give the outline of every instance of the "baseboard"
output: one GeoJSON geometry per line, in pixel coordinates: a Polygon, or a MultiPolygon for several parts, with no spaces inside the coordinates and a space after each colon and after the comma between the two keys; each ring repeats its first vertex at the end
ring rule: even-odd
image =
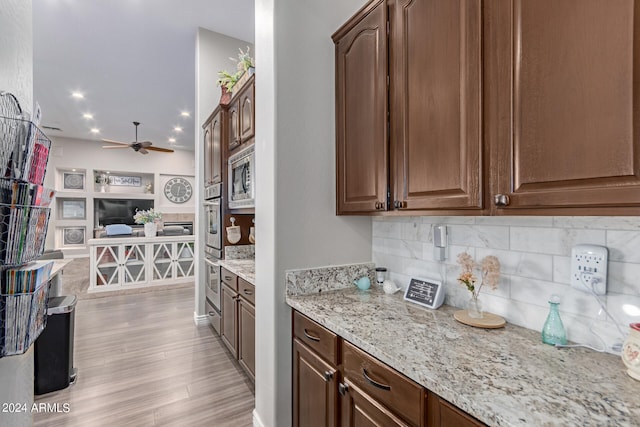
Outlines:
{"type": "Polygon", "coordinates": [[[252,413],[253,413],[253,427],[265,427],[258,415],[255,408],[254,409],[252,413]]]}
{"type": "Polygon", "coordinates": [[[194,323],[197,325],[204,325],[209,323],[207,315],[198,315],[195,311],[194,313],[194,323]]]}

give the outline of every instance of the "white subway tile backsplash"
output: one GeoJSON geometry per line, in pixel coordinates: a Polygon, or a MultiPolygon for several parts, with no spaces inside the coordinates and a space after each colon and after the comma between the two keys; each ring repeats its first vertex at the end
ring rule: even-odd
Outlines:
{"type": "Polygon", "coordinates": [[[603,346],[590,330],[590,325],[604,339],[609,352],[614,343],[620,341],[618,327],[603,314],[597,315],[601,308],[594,297],[570,287],[570,255],[572,246],[583,243],[605,245],[609,247],[608,294],[601,298],[627,336],[629,322],[640,322],[640,218],[631,217],[425,217],[373,218],[373,233],[372,258],[376,264],[384,264],[390,270],[389,276],[405,289],[412,277],[440,278],[445,284],[447,304],[464,308],[469,298],[469,292],[457,280],[460,270],[457,261],[457,254],[466,251],[478,261],[488,255],[496,255],[501,263],[502,275],[499,288],[495,291],[483,288],[481,297],[485,310],[503,316],[510,323],[541,331],[549,310],[548,299],[554,293],[561,297],[560,312],[570,340],[598,346],[603,346]],[[447,258],[443,263],[433,260],[432,225],[446,224],[449,231],[447,258]]]}
{"type": "Polygon", "coordinates": [[[636,263],[640,263],[640,232],[620,231],[607,231],[606,245],[609,249],[609,261],[616,261],[636,263]]]}
{"type": "Polygon", "coordinates": [[[588,244],[605,245],[605,231],[601,230],[585,230],[553,228],[523,227],[511,227],[510,232],[511,243],[510,244],[510,249],[520,251],[546,254],[570,256],[571,248],[577,244],[588,244]]]}
{"type": "Polygon", "coordinates": [[[508,249],[509,245],[509,227],[497,226],[482,226],[460,225],[449,226],[449,242],[454,245],[467,245],[479,247],[502,249],[508,249]]]}
{"type": "Polygon", "coordinates": [[[479,225],[517,226],[538,227],[553,227],[553,217],[536,217],[514,216],[501,216],[491,217],[476,217],[475,223],[479,225]]]}
{"type": "Polygon", "coordinates": [[[590,217],[553,217],[553,227],[560,228],[575,228],[592,229],[615,230],[623,230],[640,231],[640,217],[590,217]]]}

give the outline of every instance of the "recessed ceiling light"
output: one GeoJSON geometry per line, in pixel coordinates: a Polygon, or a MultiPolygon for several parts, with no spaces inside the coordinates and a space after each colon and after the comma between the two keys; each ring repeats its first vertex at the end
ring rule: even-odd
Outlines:
{"type": "Polygon", "coordinates": [[[182,111],[180,115],[184,117],[190,117],[190,113],[187,111],[182,111]]]}
{"type": "Polygon", "coordinates": [[[183,129],[181,128],[183,127],[177,126],[175,128],[174,126],[174,131],[178,132],[182,132],[183,129]]]}
{"type": "Polygon", "coordinates": [[[171,143],[175,143],[176,141],[176,139],[174,138],[170,138],[167,140],[171,143]]]}
{"type": "Polygon", "coordinates": [[[95,134],[100,133],[100,130],[97,128],[91,128],[90,132],[95,134]]]}
{"type": "Polygon", "coordinates": [[[83,118],[88,119],[92,119],[94,118],[92,114],[90,113],[84,113],[83,116],[83,118]]]}
{"type": "Polygon", "coordinates": [[[84,99],[84,94],[80,92],[72,92],[71,96],[74,98],[79,99],[84,99]]]}

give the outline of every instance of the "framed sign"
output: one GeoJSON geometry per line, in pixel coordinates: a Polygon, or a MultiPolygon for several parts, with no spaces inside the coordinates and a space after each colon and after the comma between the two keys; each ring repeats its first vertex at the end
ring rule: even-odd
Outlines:
{"type": "Polygon", "coordinates": [[[68,227],[63,229],[63,243],[65,246],[70,245],[84,245],[85,241],[85,227],[68,227]]]}
{"type": "Polygon", "coordinates": [[[115,186],[131,186],[138,187],[142,186],[142,176],[126,176],[110,175],[110,185],[115,186]]]}
{"type": "Polygon", "coordinates": [[[85,199],[61,199],[61,215],[62,219],[85,219],[85,199]]]}
{"type": "Polygon", "coordinates": [[[405,292],[404,299],[411,302],[433,309],[436,309],[440,307],[444,301],[444,297],[445,293],[443,284],[439,281],[431,279],[418,279],[412,278],[405,292]]]}
{"type": "Polygon", "coordinates": [[[85,174],[80,172],[63,172],[62,176],[63,184],[63,190],[84,190],[85,186],[85,174]]]}

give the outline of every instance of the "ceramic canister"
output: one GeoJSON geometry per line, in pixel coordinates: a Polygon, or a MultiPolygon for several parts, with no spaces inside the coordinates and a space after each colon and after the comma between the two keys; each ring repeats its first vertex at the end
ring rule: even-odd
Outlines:
{"type": "Polygon", "coordinates": [[[627,371],[628,375],[635,379],[640,381],[640,323],[632,323],[630,326],[630,332],[623,346],[622,357],[623,362],[628,369],[627,371]]]}

